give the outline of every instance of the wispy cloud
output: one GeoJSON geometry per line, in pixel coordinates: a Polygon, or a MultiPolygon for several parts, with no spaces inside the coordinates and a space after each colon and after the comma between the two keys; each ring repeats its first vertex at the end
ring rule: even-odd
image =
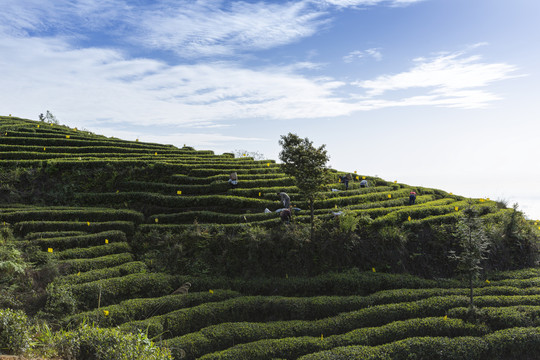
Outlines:
{"type": "Polygon", "coordinates": [[[194,2],[182,2],[175,6],[170,6],[165,12],[163,8],[148,10],[142,18],[135,19],[140,25],[141,32],[136,35],[138,41],[149,47],[175,51],[182,57],[191,57],[221,55],[231,55],[237,52],[267,49],[294,42],[298,40],[312,35],[322,26],[328,22],[327,14],[313,7],[306,1],[278,3],[266,3],[262,2],[252,3],[240,1],[236,2],[214,1],[198,1],[194,2]]]}
{"type": "Polygon", "coordinates": [[[516,75],[517,67],[503,63],[490,63],[482,62],[482,57],[474,55],[468,56],[461,52],[449,54],[444,54],[431,58],[416,58],[412,69],[397,74],[380,76],[372,80],[362,80],[352,84],[366,90],[366,97],[370,99],[381,99],[381,101],[373,102],[378,107],[402,105],[432,105],[471,108],[484,106],[499,97],[483,89],[494,82],[520,76],[516,75]],[[393,92],[403,92],[405,91],[423,92],[425,94],[414,96],[404,96],[396,99],[393,92]]]}
{"type": "Polygon", "coordinates": [[[345,56],[343,57],[343,61],[347,63],[350,63],[358,59],[364,58],[366,57],[370,57],[376,60],[376,61],[380,61],[382,59],[382,55],[379,48],[370,48],[370,49],[364,50],[356,50],[351,52],[345,56]]]}
{"type": "Polygon", "coordinates": [[[345,7],[363,7],[379,5],[394,6],[392,7],[401,6],[406,6],[415,3],[421,2],[426,0],[323,0],[320,2],[344,8],[345,7]]]}

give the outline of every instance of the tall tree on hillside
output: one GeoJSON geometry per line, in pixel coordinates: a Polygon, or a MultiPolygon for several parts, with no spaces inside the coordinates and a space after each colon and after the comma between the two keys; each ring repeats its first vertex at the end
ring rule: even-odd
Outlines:
{"type": "Polygon", "coordinates": [[[307,138],[303,139],[295,134],[282,135],[279,143],[282,147],[279,157],[282,162],[281,166],[286,174],[294,178],[295,184],[299,188],[302,195],[309,201],[311,218],[311,237],[313,240],[314,226],[314,204],[316,196],[323,188],[328,179],[328,168],[325,166],[329,159],[324,144],[318,148],[314,147],[312,142],[307,138]]]}
{"type": "Polygon", "coordinates": [[[486,255],[489,251],[490,242],[484,231],[484,225],[473,207],[469,206],[467,209],[463,210],[463,215],[459,220],[456,227],[456,234],[461,250],[459,254],[451,251],[450,258],[458,261],[458,270],[467,276],[469,282],[470,294],[470,308],[474,310],[473,294],[474,286],[474,282],[478,277],[482,268],[482,261],[486,259],[486,255]]]}

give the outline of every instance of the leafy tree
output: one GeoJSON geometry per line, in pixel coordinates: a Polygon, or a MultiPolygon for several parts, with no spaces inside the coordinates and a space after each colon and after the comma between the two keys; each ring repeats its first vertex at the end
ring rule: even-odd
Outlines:
{"type": "Polygon", "coordinates": [[[48,110],[47,109],[45,117],[42,113],[39,116],[39,120],[43,122],[45,122],[58,125],[59,123],[59,122],[55,116],[48,110]]]}
{"type": "Polygon", "coordinates": [[[311,217],[311,237],[313,240],[314,228],[314,202],[317,195],[324,187],[328,180],[328,168],[325,166],[329,159],[324,144],[318,148],[314,147],[312,142],[307,138],[303,139],[295,134],[282,135],[279,143],[282,147],[279,157],[282,162],[281,166],[286,174],[294,178],[295,184],[300,190],[301,194],[309,201],[311,217]]]}
{"type": "Polygon", "coordinates": [[[255,160],[261,160],[265,159],[265,155],[257,151],[249,151],[242,149],[235,149],[233,152],[235,158],[247,157],[251,157],[255,160]]]}
{"type": "Polygon", "coordinates": [[[474,309],[474,301],[473,296],[474,282],[478,277],[482,268],[482,261],[486,259],[486,255],[489,251],[490,242],[485,233],[483,224],[476,211],[471,205],[463,211],[463,215],[459,220],[456,226],[456,234],[461,250],[459,254],[454,251],[450,251],[450,258],[458,261],[458,270],[465,274],[468,278],[470,291],[470,308],[474,309]]]}

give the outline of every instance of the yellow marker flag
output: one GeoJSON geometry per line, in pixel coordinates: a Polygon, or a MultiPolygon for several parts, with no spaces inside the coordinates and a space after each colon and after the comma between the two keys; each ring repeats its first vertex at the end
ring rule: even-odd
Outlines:
{"type": "Polygon", "coordinates": [[[154,223],[156,223],[160,222],[159,221],[158,217],[157,219],[156,217],[154,221],[156,222],[154,223]]]}
{"type": "Polygon", "coordinates": [[[456,210],[454,211],[458,211],[459,209],[460,208],[456,206],[454,209],[456,210]]]}
{"type": "Polygon", "coordinates": [[[372,272],[376,272],[376,270],[373,266],[372,268],[372,272]]]}
{"type": "Polygon", "coordinates": [[[109,242],[109,240],[107,239],[105,239],[105,244],[108,244],[109,242]]]}
{"type": "Polygon", "coordinates": [[[109,315],[109,311],[107,310],[103,310],[104,316],[108,316],[109,315]]]}
{"type": "Polygon", "coordinates": [[[390,194],[388,194],[388,198],[391,198],[393,196],[390,194]]]}
{"type": "Polygon", "coordinates": [[[213,294],[214,292],[211,288],[209,291],[210,294],[213,294]]]}
{"type": "Polygon", "coordinates": [[[179,189],[177,192],[178,195],[181,195],[182,193],[181,189],[180,191],[179,189]]]}
{"type": "Polygon", "coordinates": [[[411,221],[411,216],[408,216],[408,221],[411,221]]]}
{"type": "Polygon", "coordinates": [[[51,253],[53,253],[53,248],[48,248],[48,252],[51,253]]]}
{"type": "Polygon", "coordinates": [[[66,135],[66,139],[69,139],[70,137],[70,135],[66,135]]]}

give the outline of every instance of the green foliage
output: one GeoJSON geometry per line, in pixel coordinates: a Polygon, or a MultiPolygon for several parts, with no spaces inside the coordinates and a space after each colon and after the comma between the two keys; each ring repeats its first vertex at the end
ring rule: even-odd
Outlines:
{"type": "Polygon", "coordinates": [[[84,324],[74,331],[59,333],[56,340],[56,345],[59,354],[63,359],[72,360],[159,360],[172,359],[169,350],[158,347],[143,333],[130,334],[124,333],[116,329],[104,329],[84,324]]]}
{"type": "Polygon", "coordinates": [[[16,311],[8,309],[0,309],[0,353],[17,354],[25,351],[30,345],[30,341],[29,324],[27,316],[21,311],[16,311]]]}

